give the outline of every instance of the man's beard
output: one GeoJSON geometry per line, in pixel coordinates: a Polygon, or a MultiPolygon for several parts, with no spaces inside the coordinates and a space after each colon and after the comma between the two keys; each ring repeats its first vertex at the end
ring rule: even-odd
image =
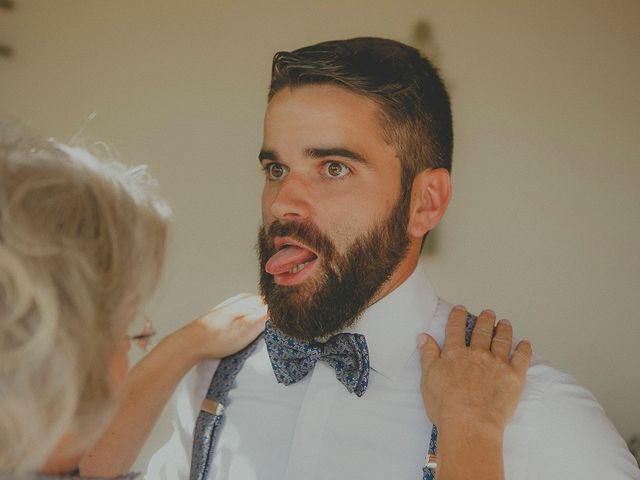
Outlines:
{"type": "Polygon", "coordinates": [[[353,325],[383,285],[391,276],[408,251],[409,241],[407,231],[410,195],[403,194],[389,216],[366,233],[354,240],[344,254],[339,254],[332,241],[310,222],[273,223],[268,227],[260,227],[257,244],[260,263],[260,292],[267,304],[271,321],[278,329],[291,336],[304,340],[322,339],[353,325]],[[315,278],[310,278],[298,285],[284,286],[276,284],[273,276],[265,271],[266,262],[276,253],[274,238],[287,236],[296,239],[315,251],[321,264],[316,266],[321,270],[313,274],[315,278]]]}

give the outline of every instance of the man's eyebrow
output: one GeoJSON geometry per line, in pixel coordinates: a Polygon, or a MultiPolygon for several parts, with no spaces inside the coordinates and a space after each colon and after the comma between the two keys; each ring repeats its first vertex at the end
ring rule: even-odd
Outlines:
{"type": "MultiPolygon", "coordinates": [[[[367,159],[363,155],[344,147],[336,147],[332,148],[309,148],[305,149],[305,156],[316,159],[330,157],[342,157],[364,164],[368,163],[367,159]]],[[[276,162],[280,161],[278,155],[275,151],[262,149],[259,153],[258,158],[261,163],[267,160],[276,162]]]]}
{"type": "Polygon", "coordinates": [[[305,150],[306,156],[313,158],[340,157],[347,158],[354,161],[365,164],[368,162],[364,156],[352,150],[346,148],[340,147],[334,148],[309,148],[305,150]]]}
{"type": "Polygon", "coordinates": [[[278,156],[275,151],[269,150],[261,150],[259,153],[258,158],[261,163],[266,160],[277,161],[278,161],[278,156]]]}

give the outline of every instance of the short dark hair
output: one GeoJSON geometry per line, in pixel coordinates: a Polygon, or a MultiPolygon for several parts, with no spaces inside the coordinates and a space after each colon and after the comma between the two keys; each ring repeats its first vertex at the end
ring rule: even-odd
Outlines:
{"type": "Polygon", "coordinates": [[[287,52],[277,52],[273,58],[269,100],[282,88],[318,84],[335,84],[374,100],[379,106],[385,140],[397,149],[403,172],[402,183],[405,194],[409,193],[415,174],[430,168],[444,168],[451,172],[453,141],[452,118],[449,96],[436,68],[417,49],[393,40],[370,37],[362,37],[345,40],[329,41],[287,52]]]}

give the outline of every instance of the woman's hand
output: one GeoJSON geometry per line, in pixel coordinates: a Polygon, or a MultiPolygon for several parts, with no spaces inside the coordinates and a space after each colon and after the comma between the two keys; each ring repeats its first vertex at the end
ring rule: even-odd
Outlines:
{"type": "Polygon", "coordinates": [[[434,338],[422,333],[419,339],[421,345],[421,359],[423,371],[421,385],[427,415],[437,425],[460,422],[471,422],[480,423],[488,427],[503,430],[516,409],[525,381],[526,374],[532,353],[531,345],[525,341],[520,342],[510,357],[513,334],[511,324],[505,319],[497,323],[494,336],[495,313],[489,310],[483,311],[478,318],[472,334],[470,348],[465,345],[465,330],[467,311],[462,307],[455,307],[450,314],[446,329],[444,346],[441,350],[434,338]]]}
{"type": "Polygon", "coordinates": [[[421,351],[422,376],[421,389],[426,412],[428,416],[438,428],[438,443],[436,480],[499,480],[504,478],[503,439],[507,423],[514,413],[524,386],[526,374],[532,354],[531,346],[527,341],[520,342],[511,355],[512,339],[512,326],[508,321],[502,320],[495,326],[495,314],[487,309],[479,316],[473,329],[470,346],[465,345],[465,331],[467,313],[465,307],[455,307],[450,314],[445,333],[445,342],[442,351],[434,339],[426,334],[420,334],[418,341],[421,351]]]}
{"type": "Polygon", "coordinates": [[[266,307],[259,296],[245,293],[229,298],[173,334],[187,352],[193,353],[195,362],[207,358],[222,358],[237,352],[246,346],[262,332],[268,316],[266,307]]]}

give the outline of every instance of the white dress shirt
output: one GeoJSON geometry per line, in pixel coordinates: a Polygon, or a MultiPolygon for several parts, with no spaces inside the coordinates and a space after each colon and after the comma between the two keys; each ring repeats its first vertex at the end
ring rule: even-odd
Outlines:
{"type": "MultiPolygon", "coordinates": [[[[433,424],[425,417],[419,386],[421,372],[416,341],[417,334],[426,330],[442,345],[445,325],[452,306],[437,297],[422,268],[418,267],[402,285],[368,309],[351,331],[365,335],[370,355],[371,368],[368,389],[362,398],[349,393],[326,363],[318,362],[313,371],[298,383],[288,386],[277,384],[263,340],[237,376],[235,388],[230,392],[222,429],[218,436],[209,479],[250,480],[353,479],[420,480],[433,424]]],[[[640,471],[623,441],[592,394],[580,386],[569,376],[547,365],[535,356],[528,372],[526,385],[516,413],[506,429],[504,443],[505,474],[507,479],[596,479],[601,480],[640,479],[640,471]]],[[[192,370],[178,389],[173,437],[152,458],[146,476],[148,480],[188,479],[195,421],[218,361],[206,361],[192,370]]]]}

